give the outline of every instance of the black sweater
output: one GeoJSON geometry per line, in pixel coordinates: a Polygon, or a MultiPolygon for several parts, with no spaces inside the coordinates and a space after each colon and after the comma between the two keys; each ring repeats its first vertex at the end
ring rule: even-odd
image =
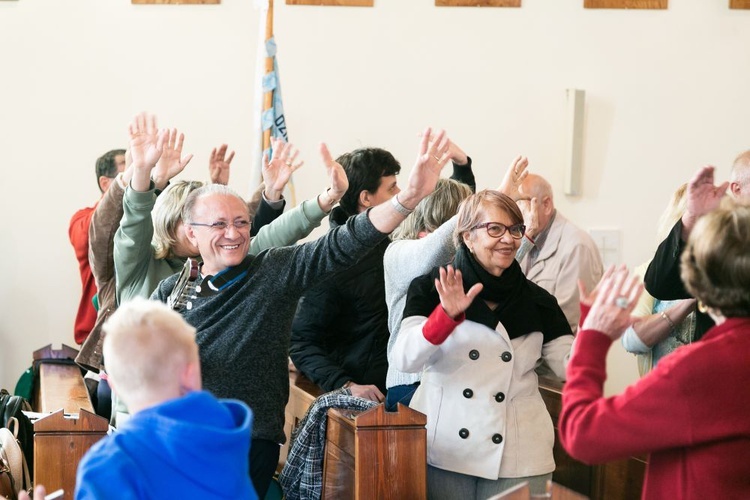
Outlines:
{"type": "MultiPolygon", "coordinates": [[[[347,268],[387,237],[373,226],[365,212],[348,220],[346,224],[314,241],[297,246],[269,249],[254,258],[247,275],[218,294],[193,300],[192,309],[180,311],[184,318],[197,329],[197,342],[199,347],[204,388],[220,398],[235,398],[246,402],[254,412],[253,438],[284,442],[284,410],[287,403],[289,388],[287,359],[291,326],[298,299],[304,291],[334,273],[347,268]]],[[[177,274],[161,282],[152,297],[165,302],[176,282],[177,274]]]]}

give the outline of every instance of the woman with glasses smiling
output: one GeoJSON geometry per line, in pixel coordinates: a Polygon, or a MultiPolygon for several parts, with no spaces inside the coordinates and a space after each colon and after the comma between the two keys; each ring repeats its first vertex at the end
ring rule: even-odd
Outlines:
{"type": "Polygon", "coordinates": [[[391,354],[391,361],[397,369],[406,372],[422,372],[422,381],[409,406],[427,415],[428,498],[487,498],[523,481],[529,481],[533,493],[542,493],[555,467],[553,455],[554,433],[552,422],[540,393],[534,368],[544,359],[558,376],[563,377],[573,338],[568,322],[553,296],[525,278],[515,257],[525,230],[521,211],[511,198],[497,191],[484,190],[466,199],[460,207],[454,238],[457,250],[452,265],[415,279],[409,289],[399,335],[391,354]]]}

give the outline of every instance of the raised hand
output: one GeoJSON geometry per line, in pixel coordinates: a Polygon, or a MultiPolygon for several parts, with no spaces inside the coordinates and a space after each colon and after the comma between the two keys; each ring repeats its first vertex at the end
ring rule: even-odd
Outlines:
{"type": "Polygon", "coordinates": [[[440,131],[431,143],[432,132],[431,128],[427,128],[422,134],[417,160],[410,174],[407,187],[397,196],[400,204],[409,209],[414,209],[422,199],[434,191],[442,169],[450,158],[450,141],[444,131],[440,131]]]}
{"type": "Polygon", "coordinates": [[[334,160],[326,144],[321,142],[319,150],[320,154],[326,169],[326,173],[331,185],[326,192],[328,200],[321,200],[321,207],[325,211],[329,211],[335,203],[339,201],[347,191],[349,185],[346,173],[341,165],[334,160]]]}
{"type": "Polygon", "coordinates": [[[510,164],[498,189],[499,191],[508,196],[517,202],[520,200],[528,200],[529,196],[521,193],[519,189],[524,180],[528,174],[527,168],[529,163],[527,158],[523,156],[517,156],[510,164]]]}
{"type": "Polygon", "coordinates": [[[582,280],[578,280],[579,298],[580,304],[589,307],[593,305],[602,287],[604,282],[617,272],[626,271],[626,266],[622,264],[617,267],[613,264],[606,269],[602,277],[593,290],[589,293],[586,289],[585,285],[582,280]]]}
{"type": "Polygon", "coordinates": [[[169,131],[157,131],[156,116],[143,112],[137,115],[129,125],[128,129],[129,135],[129,144],[128,151],[132,159],[133,173],[131,185],[134,190],[144,192],[150,188],[150,175],[162,155],[165,142],[169,131]]]}
{"type": "MultiPolygon", "coordinates": [[[[459,166],[464,166],[468,164],[468,155],[456,144],[452,141],[448,140],[448,151],[449,159],[454,163],[459,166]]],[[[433,133],[429,137],[430,146],[431,145],[436,142],[437,135],[433,133]]],[[[420,137],[423,135],[419,133],[420,137]]]]}
{"type": "Polygon", "coordinates": [[[630,275],[626,267],[622,266],[613,273],[604,277],[597,286],[598,292],[589,313],[586,317],[582,326],[583,330],[596,330],[602,332],[613,340],[617,340],[622,335],[626,328],[634,322],[631,314],[644,287],[636,275],[630,275]]]}
{"type": "Polygon", "coordinates": [[[295,163],[299,151],[290,144],[284,142],[282,139],[272,138],[272,157],[270,161],[264,152],[262,163],[262,175],[266,188],[264,193],[267,199],[271,201],[275,201],[280,200],[284,189],[294,171],[300,168],[305,163],[302,161],[295,163]]]}
{"type": "Polygon", "coordinates": [[[230,165],[236,152],[232,151],[227,155],[228,144],[223,144],[218,148],[213,148],[210,156],[209,165],[210,183],[227,185],[229,181],[230,165]]]}
{"type": "Polygon", "coordinates": [[[152,178],[157,189],[164,189],[172,178],[181,173],[193,157],[193,153],[182,158],[182,152],[184,140],[184,134],[172,129],[169,133],[167,141],[163,148],[163,152],[152,173],[152,178]]]}
{"type": "Polygon", "coordinates": [[[539,203],[537,198],[534,197],[529,200],[517,200],[516,202],[523,215],[524,223],[526,227],[525,235],[531,240],[535,237],[539,230],[539,218],[538,213],[539,203]]]}
{"type": "Polygon", "coordinates": [[[435,286],[438,292],[442,306],[448,316],[455,319],[469,307],[477,295],[481,292],[483,285],[478,283],[471,287],[468,292],[464,292],[462,278],[462,274],[460,270],[456,270],[448,264],[447,268],[440,267],[439,272],[439,279],[435,279],[435,286]]]}
{"type": "Polygon", "coordinates": [[[719,186],[714,186],[714,173],[715,167],[711,166],[705,166],[698,171],[688,184],[686,194],[686,210],[681,220],[684,228],[682,236],[686,240],[697,219],[718,207],[727,189],[729,183],[725,182],[719,186]]]}

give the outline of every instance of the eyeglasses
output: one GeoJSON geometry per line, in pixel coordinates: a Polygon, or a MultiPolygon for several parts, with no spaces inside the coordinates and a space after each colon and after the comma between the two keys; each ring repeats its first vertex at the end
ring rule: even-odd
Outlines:
{"type": "Polygon", "coordinates": [[[190,222],[189,225],[193,226],[206,227],[210,228],[213,232],[223,232],[227,230],[232,225],[237,231],[243,231],[250,228],[252,222],[245,220],[236,220],[233,222],[219,221],[212,223],[206,223],[190,222]]]}
{"type": "Polygon", "coordinates": [[[498,222],[486,222],[475,225],[471,228],[472,230],[481,228],[485,228],[489,236],[495,238],[500,238],[508,231],[513,239],[520,239],[524,236],[526,228],[524,224],[516,224],[511,226],[507,226],[498,222]]]}

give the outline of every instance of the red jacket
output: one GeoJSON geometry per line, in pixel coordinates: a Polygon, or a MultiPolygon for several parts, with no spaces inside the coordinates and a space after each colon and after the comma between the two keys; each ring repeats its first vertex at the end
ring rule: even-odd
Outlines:
{"type": "Polygon", "coordinates": [[[574,458],[591,463],[609,461],[643,453],[650,453],[642,497],[646,499],[680,499],[747,498],[750,493],[750,318],[731,318],[707,332],[701,341],[682,347],[662,360],[653,370],[619,395],[607,398],[601,397],[606,376],[606,355],[613,341],[599,331],[585,330],[579,333],[568,368],[559,425],[562,444],[574,458]]]}
{"type": "Polygon", "coordinates": [[[70,241],[73,246],[79,264],[82,286],[82,294],[74,325],[74,336],[76,344],[82,344],[92,329],[96,320],[97,314],[92,301],[97,291],[95,280],[89,265],[89,239],[88,235],[90,222],[96,206],[81,209],[74,214],[70,221],[69,234],[70,241]]]}

